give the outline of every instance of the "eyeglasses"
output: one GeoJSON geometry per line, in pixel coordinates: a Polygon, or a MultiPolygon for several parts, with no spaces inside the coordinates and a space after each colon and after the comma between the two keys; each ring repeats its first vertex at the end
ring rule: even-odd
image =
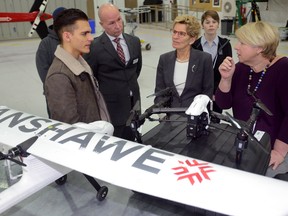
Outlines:
{"type": "Polygon", "coordinates": [[[171,31],[172,35],[175,36],[176,35],[181,38],[185,37],[187,34],[188,33],[180,31],[172,30],[171,31]]]}

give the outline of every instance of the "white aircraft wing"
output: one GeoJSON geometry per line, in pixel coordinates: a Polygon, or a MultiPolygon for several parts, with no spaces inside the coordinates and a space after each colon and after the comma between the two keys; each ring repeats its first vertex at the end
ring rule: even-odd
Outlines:
{"type": "Polygon", "coordinates": [[[35,156],[94,177],[118,186],[180,203],[230,215],[288,215],[288,208],[285,191],[288,191],[288,183],[286,182],[234,169],[195,159],[154,148],[148,145],[143,145],[111,136],[97,133],[59,122],[31,115],[4,107],[0,107],[0,141],[6,144],[15,140],[19,143],[35,135],[39,136],[36,142],[28,149],[29,153],[35,156]]]}

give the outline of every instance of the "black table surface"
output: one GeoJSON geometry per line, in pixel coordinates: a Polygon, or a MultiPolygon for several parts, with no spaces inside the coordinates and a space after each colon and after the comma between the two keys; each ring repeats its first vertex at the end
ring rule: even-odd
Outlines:
{"type": "Polygon", "coordinates": [[[154,147],[175,153],[206,161],[221,165],[263,175],[266,173],[270,158],[270,137],[265,132],[260,141],[261,145],[249,136],[247,148],[243,150],[242,155],[241,164],[236,164],[236,146],[234,146],[235,138],[239,130],[234,128],[228,124],[215,124],[211,123],[208,131],[209,131],[208,135],[203,135],[195,139],[188,137],[186,132],[187,124],[187,118],[179,115],[172,115],[170,121],[162,122],[143,135],[142,140],[143,144],[148,144],[154,147]]]}

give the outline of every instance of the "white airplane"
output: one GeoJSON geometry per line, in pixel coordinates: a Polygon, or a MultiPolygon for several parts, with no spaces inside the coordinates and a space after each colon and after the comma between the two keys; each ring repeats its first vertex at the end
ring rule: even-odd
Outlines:
{"type": "Polygon", "coordinates": [[[83,125],[71,125],[14,110],[4,106],[0,106],[0,144],[10,146],[12,152],[16,155],[20,152],[23,157],[23,161],[27,166],[23,168],[23,175],[20,181],[0,193],[0,214],[19,202],[72,170],[77,171],[118,186],[165,199],[216,212],[231,215],[288,215],[288,208],[285,191],[288,191],[288,183],[286,182],[230,168],[197,159],[184,156],[154,148],[149,145],[144,145],[111,136],[111,129],[107,123],[97,133],[89,128],[84,130],[83,125]]]}

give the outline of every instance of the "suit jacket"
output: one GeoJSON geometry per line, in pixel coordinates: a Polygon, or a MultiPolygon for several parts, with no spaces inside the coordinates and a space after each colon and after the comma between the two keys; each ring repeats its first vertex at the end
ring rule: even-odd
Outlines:
{"type": "MultiPolygon", "coordinates": [[[[214,67],[214,92],[215,92],[217,88],[220,81],[221,77],[219,70],[220,63],[221,64],[227,56],[233,57],[232,56],[232,48],[230,43],[228,39],[224,38],[218,36],[219,40],[218,47],[218,54],[214,67]]],[[[203,51],[203,48],[201,44],[201,37],[200,37],[193,43],[192,47],[199,50],[203,51]]]]}
{"type": "MultiPolygon", "coordinates": [[[[201,94],[205,94],[212,98],[213,92],[213,84],[214,80],[212,63],[211,55],[207,53],[191,48],[187,76],[184,89],[180,96],[175,88],[172,89],[172,102],[170,107],[189,107],[193,100],[196,95],[201,94]]],[[[176,87],[173,81],[175,64],[176,60],[176,51],[172,51],[161,55],[159,61],[157,69],[156,82],[155,93],[156,93],[168,87],[176,87]]],[[[165,96],[156,96],[154,102],[157,103],[166,98],[165,96]]]]}
{"type": "Polygon", "coordinates": [[[112,123],[115,126],[125,125],[131,110],[138,99],[140,102],[140,92],[137,80],[141,71],[142,63],[141,44],[139,38],[128,34],[122,33],[127,45],[130,55],[130,60],[126,65],[121,61],[107,34],[105,32],[98,37],[96,37],[91,45],[90,52],[88,55],[84,55],[84,57],[92,69],[95,76],[99,83],[99,88],[105,99],[112,123]],[[129,96],[132,91],[133,97],[129,96]]]}

